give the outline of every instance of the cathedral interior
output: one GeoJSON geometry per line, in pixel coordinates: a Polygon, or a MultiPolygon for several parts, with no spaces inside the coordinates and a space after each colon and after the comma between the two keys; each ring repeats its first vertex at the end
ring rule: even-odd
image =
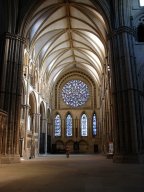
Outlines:
{"type": "Polygon", "coordinates": [[[68,149],[71,154],[103,154],[109,156],[117,163],[144,163],[144,48],[144,0],[138,0],[42,0],[1,0],[0,3],[0,164],[13,163],[21,162],[21,158],[26,159],[33,159],[39,157],[39,155],[62,154],[68,149]]]}

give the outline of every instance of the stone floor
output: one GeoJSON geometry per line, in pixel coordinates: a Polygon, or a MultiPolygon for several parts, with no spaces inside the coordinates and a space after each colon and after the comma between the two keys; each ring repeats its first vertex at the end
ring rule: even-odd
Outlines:
{"type": "Polygon", "coordinates": [[[26,160],[28,161],[22,160],[22,163],[16,164],[0,165],[0,192],[64,192],[144,192],[144,164],[117,164],[113,163],[111,159],[106,159],[105,156],[97,155],[70,155],[70,158],[68,158],[64,155],[50,155],[45,157],[40,157],[36,159],[26,160]]]}

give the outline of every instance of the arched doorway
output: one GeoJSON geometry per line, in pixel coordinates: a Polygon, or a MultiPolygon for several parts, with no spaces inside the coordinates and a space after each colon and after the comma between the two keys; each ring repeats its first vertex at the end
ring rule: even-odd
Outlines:
{"type": "Polygon", "coordinates": [[[79,145],[79,152],[82,153],[87,153],[88,149],[88,143],[84,140],[80,140],[79,145]]]}

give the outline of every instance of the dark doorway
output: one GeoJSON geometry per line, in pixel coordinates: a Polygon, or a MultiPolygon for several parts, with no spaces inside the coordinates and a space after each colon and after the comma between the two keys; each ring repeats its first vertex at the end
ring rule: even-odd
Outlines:
{"type": "Polygon", "coordinates": [[[45,133],[40,133],[40,147],[39,152],[40,154],[44,154],[45,152],[45,133]]]}
{"type": "Polygon", "coordinates": [[[96,144],[94,144],[94,153],[98,153],[98,145],[96,144]]]}
{"type": "Polygon", "coordinates": [[[47,153],[50,153],[51,151],[51,136],[49,135],[47,135],[47,153]]]}

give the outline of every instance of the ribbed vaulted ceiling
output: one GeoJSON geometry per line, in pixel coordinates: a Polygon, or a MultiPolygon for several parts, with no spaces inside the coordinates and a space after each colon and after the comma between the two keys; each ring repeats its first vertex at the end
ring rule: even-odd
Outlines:
{"type": "Polygon", "coordinates": [[[35,62],[38,66],[40,70],[40,75],[44,77],[45,73],[47,77],[50,82],[55,82],[61,73],[63,73],[71,69],[81,69],[86,70],[93,79],[98,83],[100,82],[100,78],[103,71],[103,65],[105,62],[105,39],[107,31],[105,23],[102,17],[98,12],[92,3],[88,0],[47,0],[36,10],[32,17],[29,29],[27,32],[27,36],[30,40],[30,50],[34,57],[35,62]]]}

